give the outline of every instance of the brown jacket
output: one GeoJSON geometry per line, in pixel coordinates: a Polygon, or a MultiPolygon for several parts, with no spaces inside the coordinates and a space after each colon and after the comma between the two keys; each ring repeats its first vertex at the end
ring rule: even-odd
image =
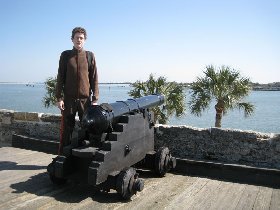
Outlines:
{"type": "Polygon", "coordinates": [[[88,70],[88,63],[85,49],[79,51],[73,48],[69,54],[69,56],[65,56],[65,52],[62,52],[61,56],[60,56],[58,72],[57,78],[56,95],[57,101],[64,100],[65,98],[70,99],[83,99],[87,98],[92,94],[92,101],[95,102],[99,99],[98,77],[96,65],[94,54],[92,53],[93,60],[92,61],[91,69],[88,70]],[[68,59],[67,66],[65,66],[66,62],[65,63],[64,59],[68,59]]]}

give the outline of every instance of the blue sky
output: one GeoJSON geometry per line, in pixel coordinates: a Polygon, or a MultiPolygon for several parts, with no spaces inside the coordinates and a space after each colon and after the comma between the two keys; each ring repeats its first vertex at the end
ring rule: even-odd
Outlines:
{"type": "Polygon", "coordinates": [[[206,66],[212,64],[216,66],[227,65],[240,71],[242,75],[248,77],[254,82],[266,83],[280,81],[279,73],[280,69],[280,1],[264,0],[162,0],[90,0],[86,1],[58,0],[41,1],[37,0],[1,0],[0,15],[1,26],[0,30],[1,46],[0,57],[1,61],[0,72],[0,82],[43,82],[47,77],[56,76],[60,53],[64,50],[72,48],[72,43],[70,38],[72,29],[77,26],[85,27],[89,35],[84,48],[95,52],[100,82],[134,82],[138,80],[145,81],[151,72],[156,76],[165,76],[169,81],[186,82],[193,82],[197,76],[202,76],[206,66]]]}

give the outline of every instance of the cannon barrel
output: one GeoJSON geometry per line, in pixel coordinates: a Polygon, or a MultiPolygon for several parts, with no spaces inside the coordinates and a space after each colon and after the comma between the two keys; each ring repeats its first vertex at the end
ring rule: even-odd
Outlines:
{"type": "Polygon", "coordinates": [[[82,119],[81,123],[82,127],[88,131],[88,132],[97,134],[105,132],[109,127],[117,121],[119,117],[125,114],[130,113],[135,111],[139,111],[161,105],[164,103],[164,95],[150,95],[134,99],[129,99],[125,101],[117,101],[113,103],[90,106],[85,112],[82,119]]]}

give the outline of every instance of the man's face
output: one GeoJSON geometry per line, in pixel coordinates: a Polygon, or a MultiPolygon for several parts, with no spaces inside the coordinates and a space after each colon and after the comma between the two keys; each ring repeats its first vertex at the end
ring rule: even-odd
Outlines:
{"type": "Polygon", "coordinates": [[[82,49],[85,42],[85,38],[83,33],[75,33],[74,38],[72,40],[73,43],[75,48],[78,50],[82,49]]]}

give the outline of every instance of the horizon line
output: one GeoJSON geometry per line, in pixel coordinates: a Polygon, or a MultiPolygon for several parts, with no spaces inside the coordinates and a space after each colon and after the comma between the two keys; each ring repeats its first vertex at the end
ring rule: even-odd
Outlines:
{"type": "MultiPolygon", "coordinates": [[[[0,81],[0,84],[28,84],[26,85],[33,84],[43,84],[46,82],[6,82],[0,81]]],[[[132,84],[135,82],[100,82],[97,84],[132,84]]],[[[268,84],[280,83],[280,81],[276,81],[274,82],[263,83],[255,82],[251,82],[254,84],[258,83],[259,84],[263,85],[268,84]]],[[[191,84],[191,82],[178,82],[176,83],[187,84],[191,84]]]]}

